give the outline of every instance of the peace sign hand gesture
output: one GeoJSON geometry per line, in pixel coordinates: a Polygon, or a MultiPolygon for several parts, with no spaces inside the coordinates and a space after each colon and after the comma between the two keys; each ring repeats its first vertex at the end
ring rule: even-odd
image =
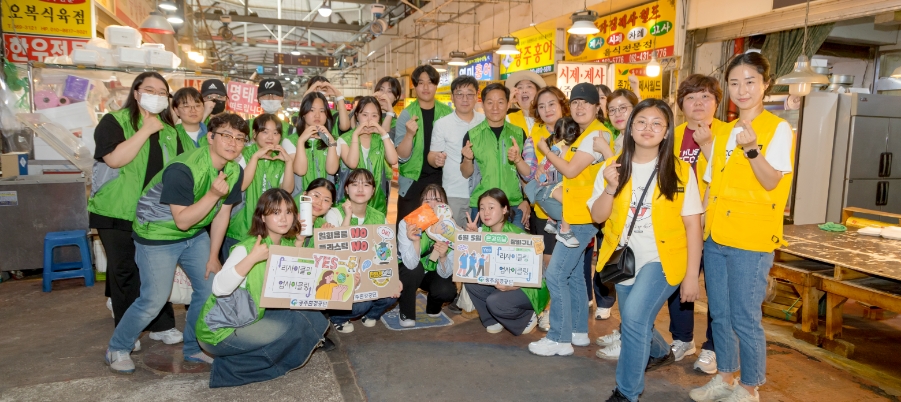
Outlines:
{"type": "Polygon", "coordinates": [[[471,218],[468,213],[466,216],[467,220],[466,231],[472,231],[470,232],[478,231],[478,227],[477,222],[479,221],[480,217],[480,213],[477,213],[475,217],[476,218],[471,218]]]}

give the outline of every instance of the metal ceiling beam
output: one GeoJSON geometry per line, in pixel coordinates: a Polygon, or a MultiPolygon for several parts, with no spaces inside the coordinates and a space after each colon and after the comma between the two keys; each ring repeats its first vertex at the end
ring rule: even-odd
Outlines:
{"type": "MultiPolygon", "coordinates": [[[[307,27],[310,29],[330,31],[357,32],[363,27],[362,25],[303,21],[285,19],[232,15],[231,18],[233,22],[242,22],[285,26],[296,27],[307,27]]],[[[220,14],[206,13],[202,15],[205,20],[219,21],[220,14]]]]}

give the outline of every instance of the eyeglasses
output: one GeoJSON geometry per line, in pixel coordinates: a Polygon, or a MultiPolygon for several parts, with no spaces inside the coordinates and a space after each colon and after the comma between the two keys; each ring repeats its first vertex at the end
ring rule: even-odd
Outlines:
{"type": "Polygon", "coordinates": [[[454,93],[454,96],[465,100],[473,100],[476,98],[476,94],[472,93],[461,93],[457,92],[459,93],[454,93]]]}
{"type": "Polygon", "coordinates": [[[211,94],[213,95],[209,95],[204,98],[205,101],[222,101],[227,100],[226,96],[215,94],[211,94]]]}
{"type": "Polygon", "coordinates": [[[182,105],[178,106],[178,109],[189,111],[196,111],[203,110],[203,105],[194,104],[192,105],[182,105]]]}
{"type": "Polygon", "coordinates": [[[169,93],[165,91],[156,91],[155,89],[148,87],[142,87],[137,90],[141,93],[153,95],[169,97],[169,93]]]}
{"type": "Polygon", "coordinates": [[[616,115],[628,112],[632,109],[632,105],[625,105],[618,108],[608,108],[608,114],[612,116],[612,115],[616,115]]]}
{"type": "Polygon", "coordinates": [[[218,132],[214,132],[215,135],[218,135],[228,142],[235,142],[242,143],[246,142],[247,138],[246,136],[240,135],[235,135],[228,133],[218,132]]]}
{"type": "Polygon", "coordinates": [[[309,196],[317,202],[325,202],[329,204],[332,204],[332,199],[329,197],[322,196],[318,193],[316,192],[313,192],[309,193],[309,196]]]}
{"type": "Polygon", "coordinates": [[[667,129],[667,125],[655,121],[649,125],[646,121],[637,121],[632,123],[632,129],[635,131],[646,131],[650,126],[650,130],[656,133],[661,133],[667,129]]]}
{"type": "Polygon", "coordinates": [[[575,100],[570,102],[570,106],[571,108],[578,109],[587,107],[592,104],[583,100],[575,100]]]}

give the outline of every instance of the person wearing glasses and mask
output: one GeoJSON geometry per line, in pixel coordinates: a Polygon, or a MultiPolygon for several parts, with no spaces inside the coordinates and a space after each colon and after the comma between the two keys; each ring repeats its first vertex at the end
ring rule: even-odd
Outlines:
{"type": "MultiPolygon", "coordinates": [[[[169,106],[169,88],[165,79],[156,72],[144,72],[134,80],[123,109],[104,115],[94,132],[95,148],[92,191],[88,204],[90,227],[97,230],[108,259],[107,294],[110,298],[115,324],[118,325],[126,311],[139,296],[141,287],[138,267],[135,262],[135,245],[131,238],[135,209],[144,186],[163,168],[164,164],[180,154],[195,148],[193,140],[185,133],[177,131],[168,120],[168,113],[163,113],[169,106]]],[[[151,331],[151,339],[161,340],[168,344],[182,342],[182,335],[175,327],[174,314],[171,303],[166,302],[160,305],[157,313],[148,320],[142,328],[151,331]]],[[[141,350],[139,341],[135,338],[127,349],[141,350]]]]}
{"type": "Polygon", "coordinates": [[[141,333],[166,304],[170,295],[175,274],[176,264],[180,265],[190,280],[193,290],[184,333],[183,355],[186,362],[212,363],[212,359],[202,352],[195,335],[194,324],[204,303],[210,295],[214,276],[221,268],[218,256],[230,217],[231,206],[241,201],[241,184],[243,180],[243,169],[234,161],[240,154],[249,132],[246,121],[236,114],[225,113],[214,116],[210,122],[210,130],[207,137],[208,147],[195,149],[174,158],[148,182],[138,199],[132,226],[136,260],[141,278],[140,295],[123,315],[110,340],[105,358],[112,372],[131,375],[135,369],[130,353],[141,333]],[[203,229],[209,225],[209,232],[203,229]]]}
{"type": "Polygon", "coordinates": [[[203,123],[206,105],[203,101],[201,93],[192,87],[184,87],[175,92],[172,98],[172,104],[171,109],[175,116],[180,122],[174,127],[181,133],[183,133],[193,140],[195,146],[199,145],[200,140],[204,138],[208,130],[206,124],[203,123]]]}

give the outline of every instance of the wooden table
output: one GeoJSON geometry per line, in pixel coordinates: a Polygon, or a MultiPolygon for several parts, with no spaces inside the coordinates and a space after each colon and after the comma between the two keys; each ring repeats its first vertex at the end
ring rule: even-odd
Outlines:
{"type": "Polygon", "coordinates": [[[878,306],[887,310],[901,313],[901,241],[860,235],[854,230],[839,233],[822,231],[817,225],[787,225],[784,229],[784,237],[791,245],[777,250],[777,260],[772,275],[778,277],[786,276],[786,269],[797,271],[801,269],[807,271],[798,281],[803,281],[807,288],[807,294],[800,291],[803,300],[802,325],[796,326],[795,337],[816,344],[836,353],[849,357],[853,354],[853,345],[841,340],[843,305],[849,298],[878,306]],[[827,293],[826,329],[824,333],[817,331],[816,299],[811,296],[811,287],[827,293]],[[791,262],[799,258],[807,261],[801,262],[791,262]]]}

